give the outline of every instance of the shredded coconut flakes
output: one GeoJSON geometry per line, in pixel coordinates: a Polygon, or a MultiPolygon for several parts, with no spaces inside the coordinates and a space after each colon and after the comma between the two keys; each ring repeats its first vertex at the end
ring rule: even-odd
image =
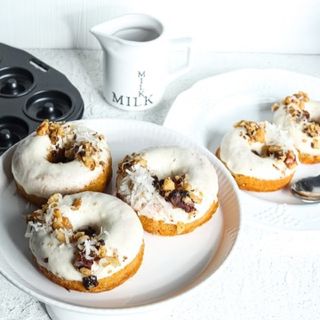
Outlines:
{"type": "Polygon", "coordinates": [[[124,177],[122,182],[120,186],[120,193],[125,196],[129,203],[137,210],[141,210],[152,198],[156,190],[153,185],[153,179],[148,169],[143,167],[139,164],[135,164],[130,170],[126,170],[127,175],[124,177]]]}

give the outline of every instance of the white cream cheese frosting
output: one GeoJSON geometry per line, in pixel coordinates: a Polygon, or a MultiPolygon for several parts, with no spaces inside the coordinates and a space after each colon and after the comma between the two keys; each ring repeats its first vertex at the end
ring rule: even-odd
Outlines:
{"type": "Polygon", "coordinates": [[[266,121],[262,122],[254,123],[264,129],[264,137],[263,141],[257,141],[248,139],[246,129],[238,125],[224,135],[220,147],[220,158],[226,165],[233,174],[239,174],[263,180],[274,180],[283,178],[294,173],[296,167],[290,168],[283,162],[272,156],[266,157],[261,157],[260,155],[264,146],[269,145],[273,145],[280,146],[284,154],[290,150],[294,155],[297,162],[297,156],[296,151],[291,140],[288,136],[286,132],[280,130],[277,126],[266,121]]]}
{"type": "Polygon", "coordinates": [[[293,141],[296,148],[302,153],[314,156],[320,156],[320,102],[314,101],[310,101],[307,95],[303,93],[298,93],[291,96],[289,96],[280,102],[273,105],[273,122],[278,125],[281,129],[286,130],[293,141]],[[313,125],[316,130],[309,131],[308,127],[313,125]]]}
{"type": "Polygon", "coordinates": [[[64,137],[59,136],[54,145],[47,134],[41,135],[33,133],[18,144],[13,156],[12,163],[12,172],[15,180],[19,185],[23,187],[26,193],[40,197],[47,198],[54,193],[60,192],[64,194],[79,191],[85,186],[100,176],[103,172],[103,167],[102,163],[108,163],[111,158],[110,150],[104,137],[96,132],[81,125],[73,123],[66,123],[60,126],[64,132],[64,137]],[[96,165],[93,170],[76,158],[71,161],[64,163],[63,162],[53,163],[48,160],[48,156],[51,151],[60,149],[71,142],[77,148],[77,154],[83,152],[83,145],[88,142],[96,152],[92,155],[92,159],[96,165]]]}
{"type": "Polygon", "coordinates": [[[143,215],[154,220],[163,221],[168,224],[186,223],[190,223],[202,217],[217,200],[218,186],[218,181],[215,169],[212,163],[204,156],[191,149],[187,149],[178,147],[157,147],[147,149],[137,154],[142,160],[125,169],[123,173],[118,174],[117,181],[117,194],[134,209],[139,215],[143,215]],[[158,180],[185,175],[185,176],[195,195],[201,197],[201,201],[194,204],[195,211],[188,213],[183,209],[178,207],[174,207],[172,203],[166,200],[155,187],[155,176],[158,180]]]}
{"type": "Polygon", "coordinates": [[[104,243],[106,256],[93,262],[90,273],[99,279],[110,276],[123,268],[135,259],[140,250],[143,243],[143,230],[139,219],[134,211],[124,202],[113,196],[101,193],[93,192],[83,192],[78,194],[68,195],[63,197],[59,194],[54,195],[55,201],[51,202],[45,212],[43,221],[29,221],[26,235],[29,239],[30,248],[37,261],[37,263],[59,277],[68,280],[82,281],[83,275],[74,265],[76,246],[82,241],[74,242],[73,237],[81,230],[91,227],[95,228],[97,232],[96,240],[89,238],[82,243],[83,249],[83,254],[88,259],[94,259],[90,256],[90,252],[98,249],[94,246],[97,240],[104,243]],[[72,228],[55,228],[54,221],[55,213],[57,209],[61,212],[63,218],[67,218],[72,228]],[[78,201],[78,207],[74,207],[74,203],[78,201]],[[62,239],[65,241],[61,241],[61,233],[63,233],[62,239]]]}

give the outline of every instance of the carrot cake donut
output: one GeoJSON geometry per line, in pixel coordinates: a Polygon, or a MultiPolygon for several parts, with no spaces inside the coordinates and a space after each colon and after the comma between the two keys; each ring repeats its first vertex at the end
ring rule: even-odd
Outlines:
{"type": "Polygon", "coordinates": [[[218,181],[215,169],[207,157],[193,150],[176,147],[158,147],[145,150],[125,157],[118,167],[118,172],[116,184],[117,195],[131,206],[137,213],[145,230],[151,233],[163,235],[176,235],[190,232],[211,218],[218,206],[218,181]]]}
{"type": "Polygon", "coordinates": [[[17,186],[18,191],[28,200],[38,205],[45,203],[49,196],[55,193],[69,194],[84,191],[97,191],[102,192],[110,179],[112,169],[110,151],[104,136],[80,124],[74,123],[66,123],[50,122],[46,120],[39,127],[35,132],[18,144],[13,156],[12,163],[12,173],[17,186]]]}
{"type": "Polygon", "coordinates": [[[282,129],[287,131],[292,139],[295,146],[299,154],[300,161],[307,164],[318,163],[320,162],[320,102],[311,101],[306,93],[302,92],[298,92],[283,99],[281,102],[273,104],[272,109],[274,113],[273,118],[273,122],[279,126],[282,129]]]}
{"type": "Polygon", "coordinates": [[[285,132],[280,130],[277,126],[266,121],[262,122],[247,121],[243,120],[234,125],[234,128],[223,137],[220,147],[217,151],[217,155],[226,166],[234,177],[240,188],[244,190],[255,191],[273,191],[284,187],[289,183],[295,171],[298,161],[298,157],[295,149],[291,141],[287,136],[285,132]]]}
{"type": "Polygon", "coordinates": [[[42,273],[52,281],[68,289],[89,292],[97,292],[109,290],[119,285],[136,273],[142,262],[144,248],[143,235],[143,229],[139,220],[133,209],[116,197],[102,193],[92,192],[84,192],[63,196],[59,194],[55,194],[50,197],[47,203],[27,217],[28,221],[26,235],[29,240],[29,246],[37,265],[42,273]]]}

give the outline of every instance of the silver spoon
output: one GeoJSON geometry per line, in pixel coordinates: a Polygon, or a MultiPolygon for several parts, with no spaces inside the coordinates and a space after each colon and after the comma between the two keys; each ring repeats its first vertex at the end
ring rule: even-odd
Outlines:
{"type": "Polygon", "coordinates": [[[317,176],[304,178],[297,181],[293,184],[291,186],[291,190],[294,196],[295,196],[301,199],[302,201],[310,203],[320,202],[320,175],[317,176]]]}

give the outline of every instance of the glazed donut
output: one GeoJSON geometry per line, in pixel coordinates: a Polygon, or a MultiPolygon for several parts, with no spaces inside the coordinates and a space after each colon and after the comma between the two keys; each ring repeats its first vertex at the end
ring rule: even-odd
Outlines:
{"type": "Polygon", "coordinates": [[[46,120],[39,127],[36,132],[32,134],[18,144],[13,156],[12,163],[12,173],[17,186],[18,191],[28,200],[38,205],[45,203],[49,196],[55,193],[68,194],[84,191],[98,191],[102,192],[110,179],[112,170],[110,150],[103,135],[81,125],[76,123],[64,123],[50,122],[46,120]]]}
{"type": "Polygon", "coordinates": [[[311,164],[320,162],[320,103],[315,101],[311,101],[306,93],[302,92],[299,92],[285,98],[280,102],[273,104],[272,109],[273,113],[273,122],[278,125],[281,129],[286,130],[293,141],[294,145],[298,151],[300,160],[302,163],[311,164]]]}
{"type": "Polygon", "coordinates": [[[126,156],[119,165],[116,183],[117,195],[134,209],[137,213],[145,230],[151,233],[163,235],[176,235],[190,232],[211,218],[218,206],[218,182],[215,168],[207,158],[193,150],[176,147],[159,147],[157,148],[150,148],[143,151],[126,156]]]}
{"type": "Polygon", "coordinates": [[[226,166],[234,177],[240,188],[244,190],[255,191],[273,191],[282,188],[289,183],[295,171],[298,161],[296,151],[291,141],[286,134],[274,125],[266,121],[262,122],[247,121],[243,120],[234,125],[234,128],[223,137],[220,147],[217,151],[217,155],[226,166]]]}
{"type": "Polygon", "coordinates": [[[129,206],[114,196],[95,192],[83,192],[75,194],[63,196],[59,194],[52,195],[41,209],[35,211],[26,217],[28,221],[26,235],[29,239],[29,246],[37,265],[42,273],[55,283],[68,289],[89,292],[98,292],[112,289],[125,281],[137,271],[142,261],[144,248],[143,235],[143,229],[140,222],[135,213],[129,206]]]}

